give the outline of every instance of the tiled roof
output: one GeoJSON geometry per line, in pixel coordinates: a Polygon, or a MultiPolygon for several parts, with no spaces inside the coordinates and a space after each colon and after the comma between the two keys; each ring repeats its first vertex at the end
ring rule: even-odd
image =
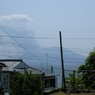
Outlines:
{"type": "Polygon", "coordinates": [[[14,69],[25,69],[30,67],[22,61],[21,63],[14,67],[14,69]]]}
{"type": "Polygon", "coordinates": [[[5,71],[14,71],[15,70],[24,74],[24,70],[26,70],[30,73],[35,74],[42,74],[42,72],[37,69],[31,67],[25,63],[20,59],[11,59],[13,60],[9,59],[1,59],[0,62],[4,63],[7,67],[3,67],[2,70],[5,71]]]}
{"type": "Polygon", "coordinates": [[[13,60],[8,59],[10,60],[7,59],[3,60],[5,59],[1,60],[0,61],[0,62],[4,63],[7,67],[3,67],[3,71],[13,71],[15,66],[16,66],[23,61],[21,60],[15,60],[11,59],[13,60]]]}
{"type": "Polygon", "coordinates": [[[0,62],[0,67],[7,67],[5,64],[0,62]]]}

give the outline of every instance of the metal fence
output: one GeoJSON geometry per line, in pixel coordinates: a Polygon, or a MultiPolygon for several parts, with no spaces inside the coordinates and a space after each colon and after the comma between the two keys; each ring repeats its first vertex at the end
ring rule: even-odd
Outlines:
{"type": "Polygon", "coordinates": [[[95,89],[95,70],[65,70],[65,80],[66,84],[65,82],[66,86],[66,90],[69,91],[94,91],[95,89]]]}

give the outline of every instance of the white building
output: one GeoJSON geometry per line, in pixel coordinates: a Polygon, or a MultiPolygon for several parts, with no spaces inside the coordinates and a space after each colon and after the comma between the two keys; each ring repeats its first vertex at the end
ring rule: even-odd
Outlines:
{"type": "MultiPolygon", "coordinates": [[[[10,85],[9,81],[10,77],[10,73],[16,71],[20,73],[25,74],[26,71],[31,74],[41,74],[43,76],[42,74],[44,73],[42,72],[37,69],[31,67],[25,63],[24,63],[22,59],[0,59],[1,64],[2,62],[0,70],[2,73],[2,75],[0,74],[1,75],[0,78],[2,82],[2,85],[4,89],[4,91],[10,93],[10,85]]],[[[57,79],[56,75],[52,74],[48,75],[44,75],[43,80],[45,84],[45,90],[52,89],[56,88],[57,83],[57,79]]]]}
{"type": "Polygon", "coordinates": [[[6,65],[0,62],[0,94],[4,93],[3,92],[3,88],[7,90],[5,91],[9,91],[9,73],[4,74],[6,73],[1,70],[5,67],[8,67],[6,65]]]}
{"type": "Polygon", "coordinates": [[[7,67],[5,67],[4,66],[3,71],[7,71],[12,72],[13,71],[17,71],[23,74],[24,74],[25,71],[29,72],[27,73],[36,74],[42,74],[42,72],[37,69],[31,67],[25,63],[24,63],[22,59],[0,59],[0,62],[4,63],[7,67]]]}
{"type": "Polygon", "coordinates": [[[23,74],[24,74],[26,70],[28,73],[35,74],[42,74],[42,72],[37,69],[30,67],[28,66],[30,65],[26,65],[28,64],[24,63],[22,59],[0,59],[0,86],[2,87],[4,92],[6,92],[10,93],[10,81],[9,83],[10,77],[10,73],[14,72],[15,71],[19,72],[23,74]]]}

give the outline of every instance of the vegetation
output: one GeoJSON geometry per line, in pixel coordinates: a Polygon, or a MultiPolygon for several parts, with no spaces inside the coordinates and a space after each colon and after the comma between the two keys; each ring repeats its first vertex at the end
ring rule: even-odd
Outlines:
{"type": "Polygon", "coordinates": [[[93,89],[95,89],[95,70],[94,72],[95,68],[95,50],[92,51],[94,52],[89,53],[89,55],[86,60],[84,65],[80,65],[78,69],[79,70],[89,70],[87,71],[82,72],[82,79],[84,83],[86,88],[93,89]]]}
{"type": "Polygon", "coordinates": [[[69,77],[66,78],[67,82],[67,87],[71,86],[72,88],[84,90],[82,89],[90,89],[88,90],[93,89],[95,89],[95,49],[91,52],[90,52],[87,58],[88,59],[86,59],[84,64],[79,66],[78,68],[78,72],[76,72],[77,74],[77,76],[73,74],[75,73],[71,73],[70,72],[69,77]],[[74,77],[75,76],[77,77],[74,77]]]}
{"type": "Polygon", "coordinates": [[[41,95],[42,93],[42,91],[44,87],[41,77],[41,75],[36,75],[28,74],[27,71],[25,75],[23,74],[17,73],[19,72],[14,72],[11,76],[10,85],[10,89],[11,87],[10,92],[11,90],[11,95],[41,95]]]}
{"type": "Polygon", "coordinates": [[[62,92],[57,92],[49,95],[95,95],[95,93],[70,93],[70,94],[62,92]]]}
{"type": "Polygon", "coordinates": [[[85,86],[82,80],[82,75],[80,74],[76,75],[78,76],[74,78],[76,79],[74,79],[73,73],[69,73],[69,75],[70,76],[66,77],[67,82],[66,80],[67,83],[66,84],[67,90],[71,90],[70,91],[77,89],[82,89],[82,91],[85,87],[85,86]]]}

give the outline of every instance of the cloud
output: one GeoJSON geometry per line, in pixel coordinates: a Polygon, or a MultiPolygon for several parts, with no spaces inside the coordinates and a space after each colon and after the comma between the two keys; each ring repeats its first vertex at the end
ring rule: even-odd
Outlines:
{"type": "MultiPolygon", "coordinates": [[[[34,35],[34,33],[32,27],[33,20],[29,16],[20,14],[12,14],[14,15],[0,16],[0,34],[6,36],[16,36],[29,37],[33,37],[34,35]]],[[[39,48],[39,44],[37,43],[36,39],[26,39],[22,38],[16,39],[18,38],[13,38],[9,37],[11,38],[6,38],[0,37],[0,45],[1,51],[2,49],[4,52],[4,48],[6,52],[7,51],[11,52],[11,54],[7,52],[7,56],[8,54],[11,55],[17,55],[18,52],[18,56],[21,55],[22,55],[26,56],[26,52],[25,49],[31,51],[29,52],[33,52],[28,49],[35,48],[39,48]],[[23,46],[24,48],[24,49],[22,48],[23,46]]]]}
{"type": "Polygon", "coordinates": [[[6,24],[11,23],[11,24],[14,23],[15,24],[20,23],[24,23],[24,24],[28,22],[31,22],[33,20],[31,18],[26,15],[16,14],[12,15],[4,16],[0,16],[0,22],[2,25],[2,23],[6,24]],[[10,22],[9,23],[9,21],[10,21],[10,22]]]}
{"type": "Polygon", "coordinates": [[[2,26],[10,28],[12,29],[12,28],[16,29],[21,30],[24,29],[22,30],[27,29],[29,30],[30,29],[31,31],[30,25],[32,25],[32,19],[26,15],[16,14],[12,15],[4,16],[0,16],[0,25],[4,25],[2,26]],[[21,29],[21,28],[22,28],[23,29],[21,29]]]}

